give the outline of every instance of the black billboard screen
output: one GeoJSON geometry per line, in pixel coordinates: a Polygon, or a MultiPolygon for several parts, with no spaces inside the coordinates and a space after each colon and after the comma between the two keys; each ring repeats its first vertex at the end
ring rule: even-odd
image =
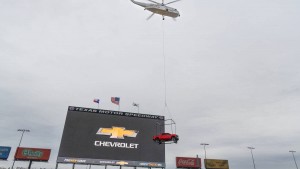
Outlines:
{"type": "MultiPolygon", "coordinates": [[[[69,106],[58,156],[57,161],[59,163],[77,163],[86,164],[109,165],[140,166],[138,167],[165,167],[165,148],[164,144],[159,144],[153,141],[152,137],[157,134],[157,125],[164,126],[164,116],[141,114],[98,109],[86,108],[69,106]]],[[[160,132],[164,132],[164,127],[162,127],[160,132]]]]}

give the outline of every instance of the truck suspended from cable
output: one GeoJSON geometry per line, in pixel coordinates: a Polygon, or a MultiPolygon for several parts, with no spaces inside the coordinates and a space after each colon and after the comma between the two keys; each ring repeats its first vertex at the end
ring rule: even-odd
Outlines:
{"type": "Polygon", "coordinates": [[[168,119],[164,121],[166,122],[164,125],[159,123],[156,124],[156,134],[157,135],[153,136],[153,141],[154,141],[159,144],[168,144],[177,143],[179,139],[179,137],[176,133],[176,123],[172,119],[168,119]],[[172,133],[162,132],[165,125],[167,128],[170,127],[170,132],[172,133]]]}

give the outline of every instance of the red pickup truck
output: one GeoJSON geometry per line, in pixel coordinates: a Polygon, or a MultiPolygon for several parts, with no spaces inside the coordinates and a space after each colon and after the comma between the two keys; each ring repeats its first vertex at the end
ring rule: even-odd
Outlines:
{"type": "Polygon", "coordinates": [[[161,133],[161,134],[154,136],[153,135],[153,140],[158,143],[161,144],[162,142],[166,142],[173,141],[174,143],[178,143],[176,142],[180,139],[179,138],[177,134],[164,133],[161,133]]]}

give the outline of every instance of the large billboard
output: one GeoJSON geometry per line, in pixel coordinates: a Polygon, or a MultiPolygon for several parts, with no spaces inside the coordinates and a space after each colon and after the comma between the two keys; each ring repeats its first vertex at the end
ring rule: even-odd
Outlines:
{"type": "Polygon", "coordinates": [[[208,169],[229,169],[229,167],[228,160],[212,159],[206,159],[204,160],[205,164],[205,168],[208,169]]]}
{"type": "Polygon", "coordinates": [[[0,159],[3,160],[7,160],[8,157],[10,153],[11,149],[11,147],[1,146],[0,147],[0,159]]]}
{"type": "Polygon", "coordinates": [[[34,148],[18,147],[16,151],[15,158],[15,160],[32,161],[48,161],[50,156],[51,150],[51,149],[34,148]]]}
{"type": "MultiPolygon", "coordinates": [[[[59,163],[76,163],[85,164],[108,165],[121,165],[128,166],[151,167],[165,167],[165,148],[164,144],[159,144],[153,141],[152,137],[157,134],[157,126],[159,125],[164,126],[164,116],[133,113],[98,109],[86,108],[69,106],[58,156],[57,161],[59,163]]],[[[165,132],[163,127],[161,132],[165,132]]]]}
{"type": "Polygon", "coordinates": [[[176,167],[179,168],[201,168],[201,159],[199,158],[183,157],[176,157],[176,167]]]}

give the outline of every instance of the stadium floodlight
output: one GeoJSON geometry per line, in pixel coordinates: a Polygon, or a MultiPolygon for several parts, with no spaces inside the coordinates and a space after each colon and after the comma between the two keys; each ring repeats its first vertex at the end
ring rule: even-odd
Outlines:
{"type": "MultiPolygon", "coordinates": [[[[19,129],[16,131],[22,132],[21,138],[20,139],[19,144],[17,148],[17,151],[18,151],[19,146],[20,147],[24,133],[26,132],[30,132],[30,130],[26,129],[19,129]]],[[[13,169],[15,161],[15,157],[13,161],[12,168],[10,169],[13,169]]],[[[17,154],[18,152],[15,153],[17,154]]]]}
{"type": "Polygon", "coordinates": [[[295,158],[294,154],[296,151],[291,150],[288,152],[291,152],[295,163],[297,169],[298,169],[298,168],[295,158]]]}
{"type": "Polygon", "coordinates": [[[252,157],[252,158],[254,169],[256,169],[254,159],[252,150],[256,149],[253,147],[248,147],[246,148],[250,149],[252,157]]]}
{"type": "Polygon", "coordinates": [[[206,158],[206,146],[210,144],[207,143],[202,143],[199,145],[203,145],[205,154],[205,160],[206,158]]]}
{"type": "Polygon", "coordinates": [[[31,131],[27,129],[19,129],[16,131],[29,132],[31,131]]]}

